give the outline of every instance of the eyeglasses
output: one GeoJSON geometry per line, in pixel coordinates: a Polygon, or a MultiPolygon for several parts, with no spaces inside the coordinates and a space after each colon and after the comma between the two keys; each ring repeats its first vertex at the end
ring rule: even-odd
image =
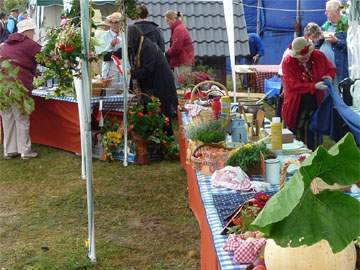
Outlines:
{"type": "Polygon", "coordinates": [[[120,23],[120,21],[110,21],[110,24],[116,24],[120,23]]]}

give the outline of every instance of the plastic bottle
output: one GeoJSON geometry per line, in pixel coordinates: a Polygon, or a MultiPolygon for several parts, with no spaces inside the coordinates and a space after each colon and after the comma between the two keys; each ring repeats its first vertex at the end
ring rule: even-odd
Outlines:
{"type": "Polygon", "coordinates": [[[272,150],[281,150],[282,148],[282,126],[281,122],[280,117],[274,117],[272,118],[271,129],[271,140],[272,150]]]}
{"type": "Polygon", "coordinates": [[[230,117],[231,104],[231,100],[229,96],[222,96],[220,100],[221,106],[221,113],[223,113],[227,115],[227,117],[230,117]]]}

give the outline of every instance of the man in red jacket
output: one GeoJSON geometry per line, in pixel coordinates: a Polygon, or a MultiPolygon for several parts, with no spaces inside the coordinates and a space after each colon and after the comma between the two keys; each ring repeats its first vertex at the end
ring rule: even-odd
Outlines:
{"type": "Polygon", "coordinates": [[[168,60],[171,67],[174,71],[176,85],[178,85],[178,78],[181,73],[187,72],[191,73],[192,66],[194,63],[194,50],[191,37],[188,31],[184,25],[181,20],[182,13],[170,10],[165,14],[165,18],[167,23],[171,29],[170,48],[166,51],[166,55],[168,60]]]}
{"type": "Polygon", "coordinates": [[[284,101],[282,109],[282,117],[286,125],[295,133],[297,138],[303,141],[310,149],[314,150],[317,146],[316,137],[309,129],[309,123],[312,114],[320,104],[324,96],[324,90],[328,89],[322,81],[326,79],[332,80],[336,74],[336,69],[333,64],[329,61],[323,53],[315,49],[313,45],[303,37],[298,37],[292,42],[290,55],[286,56],[282,64],[283,74],[284,96],[284,101]]]}
{"type": "MultiPolygon", "coordinates": [[[[30,19],[26,19],[17,24],[18,32],[10,35],[6,41],[0,48],[0,60],[8,60],[16,66],[20,68],[17,78],[22,82],[29,92],[32,90],[32,84],[36,69],[37,64],[35,60],[35,55],[41,50],[41,46],[33,40],[36,26],[30,19]]],[[[24,159],[35,158],[38,154],[31,150],[31,142],[29,132],[30,123],[29,116],[23,114],[19,109],[14,106],[12,106],[9,110],[1,112],[4,134],[4,157],[7,159],[15,157],[21,154],[21,158],[24,159]]]]}

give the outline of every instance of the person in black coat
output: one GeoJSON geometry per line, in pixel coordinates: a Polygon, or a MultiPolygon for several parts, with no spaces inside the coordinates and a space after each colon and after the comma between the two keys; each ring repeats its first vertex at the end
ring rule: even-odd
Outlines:
{"type": "Polygon", "coordinates": [[[149,13],[145,5],[139,5],[138,7],[139,17],[141,20],[135,23],[136,27],[137,25],[143,33],[144,36],[148,38],[153,42],[157,44],[163,53],[165,52],[165,44],[163,34],[159,27],[156,23],[150,21],[146,21],[149,13]]]}
{"type": "Polygon", "coordinates": [[[173,132],[171,122],[171,118],[178,105],[178,99],[173,74],[167,61],[164,54],[157,45],[144,36],[140,29],[136,25],[128,26],[128,42],[129,56],[131,67],[131,74],[132,80],[137,80],[137,86],[140,88],[141,92],[158,97],[161,103],[162,113],[170,119],[170,125],[166,127],[166,132],[168,136],[173,135],[173,132]]]}

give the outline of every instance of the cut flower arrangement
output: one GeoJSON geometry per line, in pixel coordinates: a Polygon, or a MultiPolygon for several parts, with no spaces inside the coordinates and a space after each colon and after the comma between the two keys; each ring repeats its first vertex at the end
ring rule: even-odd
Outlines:
{"type": "Polygon", "coordinates": [[[123,134],[123,130],[116,117],[112,118],[114,119],[107,118],[104,123],[104,125],[101,130],[101,141],[104,151],[103,157],[100,159],[112,161],[113,159],[112,153],[121,146],[122,142],[123,134]]]}
{"type": "MultiPolygon", "coordinates": [[[[46,81],[50,79],[55,79],[58,83],[58,87],[54,94],[57,96],[74,96],[73,76],[80,76],[81,72],[79,66],[80,60],[85,57],[82,54],[82,48],[80,28],[68,23],[59,27],[49,29],[46,34],[46,42],[41,52],[36,55],[36,60],[47,69],[45,71],[40,77],[35,78],[34,83],[35,87],[39,87],[45,85],[46,81]]],[[[90,61],[95,60],[95,53],[91,53],[91,55],[87,56],[90,61]]],[[[93,44],[91,51],[94,51],[93,44]]]]}

